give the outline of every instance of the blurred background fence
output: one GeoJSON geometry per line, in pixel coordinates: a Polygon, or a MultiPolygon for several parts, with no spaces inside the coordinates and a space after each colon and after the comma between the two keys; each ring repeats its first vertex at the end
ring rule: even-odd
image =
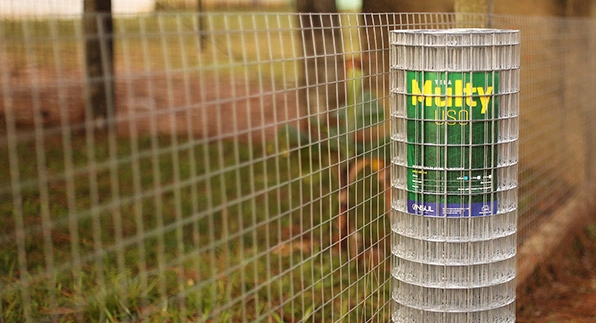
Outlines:
{"type": "Polygon", "coordinates": [[[112,33],[98,32],[99,40],[113,40],[113,61],[104,42],[99,59],[114,72],[86,82],[85,41],[89,40],[79,16],[7,17],[0,22],[0,236],[0,321],[202,321],[206,322],[389,321],[391,312],[388,139],[388,30],[404,28],[445,28],[476,25],[522,30],[519,171],[519,275],[521,282],[548,256],[547,246],[558,243],[552,227],[580,227],[583,216],[594,211],[596,123],[595,94],[594,19],[440,14],[371,14],[303,15],[291,13],[163,12],[114,16],[112,33]],[[92,82],[104,84],[107,111],[101,120],[94,111],[92,82]]]}

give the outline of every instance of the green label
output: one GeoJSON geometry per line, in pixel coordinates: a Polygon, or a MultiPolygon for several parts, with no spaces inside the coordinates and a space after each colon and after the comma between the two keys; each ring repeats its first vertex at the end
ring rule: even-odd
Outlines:
{"type": "Polygon", "coordinates": [[[493,193],[496,187],[495,169],[497,158],[497,117],[498,105],[494,95],[498,88],[498,73],[488,72],[422,72],[408,71],[407,76],[407,95],[408,185],[409,195],[408,208],[411,213],[433,216],[473,216],[496,214],[496,201],[493,193]]]}

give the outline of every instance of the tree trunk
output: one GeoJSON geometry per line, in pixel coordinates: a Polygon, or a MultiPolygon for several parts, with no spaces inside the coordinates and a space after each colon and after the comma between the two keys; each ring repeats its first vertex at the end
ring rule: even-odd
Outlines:
{"type": "MultiPolygon", "coordinates": [[[[433,1],[391,0],[363,0],[362,7],[362,12],[366,14],[361,22],[361,36],[362,64],[364,73],[370,77],[365,78],[364,85],[372,91],[378,90],[377,97],[386,97],[389,93],[379,93],[383,89],[387,89],[380,81],[388,82],[389,60],[389,31],[393,29],[399,29],[404,28],[401,24],[406,22],[401,20],[392,13],[431,12],[453,12],[453,0],[433,1]],[[384,77],[375,77],[384,74],[384,77]]],[[[414,25],[420,22],[417,16],[409,16],[407,23],[414,25]]]]}
{"type": "Polygon", "coordinates": [[[297,0],[297,7],[299,14],[300,34],[303,47],[304,64],[301,82],[304,89],[302,95],[305,99],[307,116],[316,116],[324,121],[328,116],[328,112],[335,109],[345,102],[345,70],[341,37],[340,20],[337,14],[337,8],[334,0],[297,0]]]}
{"type": "Polygon", "coordinates": [[[203,11],[203,0],[197,0],[198,21],[199,35],[199,42],[200,50],[203,51],[205,50],[206,36],[204,17],[203,11]]]}
{"type": "Polygon", "coordinates": [[[113,122],[108,122],[113,119],[115,114],[113,51],[113,25],[111,9],[112,9],[111,0],[84,0],[84,10],[83,23],[85,42],[86,101],[89,108],[86,111],[86,121],[93,121],[96,127],[105,127],[113,122]]]}

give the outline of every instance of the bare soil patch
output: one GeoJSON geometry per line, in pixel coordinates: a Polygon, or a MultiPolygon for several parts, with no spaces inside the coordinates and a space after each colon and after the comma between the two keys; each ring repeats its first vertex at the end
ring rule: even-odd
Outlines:
{"type": "MultiPolygon", "coordinates": [[[[280,125],[298,119],[298,97],[297,90],[276,89],[262,85],[248,83],[227,78],[212,79],[180,73],[156,74],[138,74],[128,77],[120,77],[115,81],[116,104],[116,125],[119,134],[125,136],[147,133],[168,135],[175,134],[216,140],[229,139],[245,141],[261,141],[275,136],[280,125]]],[[[6,118],[9,114],[18,127],[26,131],[36,125],[42,125],[47,128],[69,125],[75,127],[84,123],[85,119],[84,87],[81,75],[58,78],[40,71],[19,75],[15,75],[11,81],[10,90],[0,95],[0,118],[6,118]],[[30,79],[31,75],[35,75],[35,79],[30,79]]]]}
{"type": "Polygon", "coordinates": [[[517,301],[518,307],[517,322],[596,322],[596,214],[593,214],[585,227],[581,228],[569,239],[567,245],[561,247],[551,259],[550,263],[546,264],[533,276],[532,281],[528,283],[527,289],[522,292],[517,301]]]}

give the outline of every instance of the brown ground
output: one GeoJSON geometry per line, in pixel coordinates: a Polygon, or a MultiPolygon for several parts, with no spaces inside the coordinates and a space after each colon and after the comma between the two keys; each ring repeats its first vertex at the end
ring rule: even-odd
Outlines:
{"type": "Polygon", "coordinates": [[[596,322],[596,215],[594,215],[583,229],[574,234],[567,245],[558,250],[550,263],[542,268],[532,277],[528,287],[518,295],[517,303],[518,305],[517,322],[596,322]]]}
{"type": "MultiPolygon", "coordinates": [[[[118,77],[115,83],[117,123],[118,134],[123,135],[154,133],[168,135],[172,133],[200,138],[211,138],[215,140],[229,139],[258,141],[275,136],[280,125],[298,118],[297,90],[279,90],[266,85],[251,84],[241,81],[221,78],[217,80],[196,76],[170,73],[147,76],[118,77]]],[[[56,75],[50,75],[44,71],[25,72],[12,75],[9,100],[5,100],[0,93],[0,119],[9,118],[14,120],[18,128],[26,132],[31,132],[36,123],[47,128],[58,127],[65,122],[79,128],[84,120],[84,105],[82,76],[75,72],[67,78],[56,79],[56,75]],[[12,107],[11,115],[7,115],[6,102],[12,107]]]]}

